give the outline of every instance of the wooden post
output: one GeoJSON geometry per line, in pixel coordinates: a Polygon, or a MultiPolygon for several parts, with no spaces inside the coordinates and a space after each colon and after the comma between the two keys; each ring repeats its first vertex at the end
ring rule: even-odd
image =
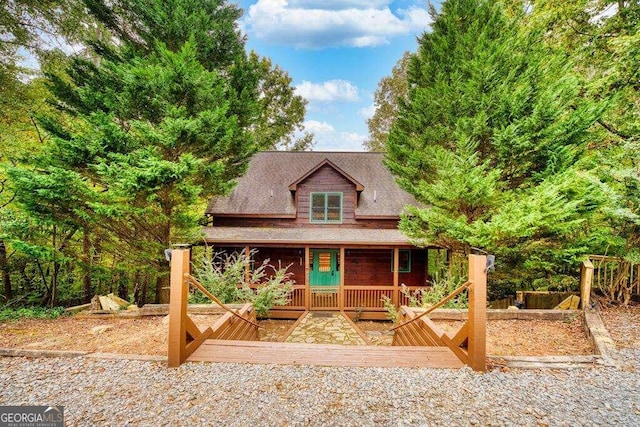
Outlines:
{"type": "Polygon", "coordinates": [[[343,311],[344,307],[344,289],[345,283],[344,279],[345,271],[345,248],[341,245],[339,253],[339,262],[340,266],[339,270],[340,278],[339,286],[338,301],[339,310],[343,311]]]}
{"type": "Polygon", "coordinates": [[[399,249],[397,246],[393,251],[393,283],[394,289],[392,295],[392,301],[393,305],[397,308],[399,307],[399,249]]]}
{"type": "Polygon", "coordinates": [[[310,309],[311,296],[310,279],[310,249],[307,245],[304,250],[305,268],[305,309],[308,310],[310,309]]]}
{"type": "Polygon", "coordinates": [[[177,367],[186,360],[186,349],[187,305],[188,287],[185,280],[185,273],[189,273],[190,269],[190,249],[173,249],[171,253],[170,301],[169,314],[168,362],[168,367],[177,367]]]}
{"type": "Polygon", "coordinates": [[[250,248],[247,244],[244,249],[245,257],[245,263],[244,280],[246,285],[248,286],[249,284],[250,279],[251,275],[250,268],[250,248]]]}
{"type": "Polygon", "coordinates": [[[590,260],[587,260],[582,263],[581,268],[580,288],[581,294],[581,306],[583,310],[590,308],[590,296],[593,280],[594,266],[590,260]]]}
{"type": "Polygon", "coordinates": [[[477,371],[486,371],[486,296],[487,276],[486,272],[487,258],[485,255],[475,255],[471,254],[469,257],[469,279],[472,283],[469,289],[469,299],[468,324],[469,328],[468,351],[468,355],[471,367],[477,371]]]}

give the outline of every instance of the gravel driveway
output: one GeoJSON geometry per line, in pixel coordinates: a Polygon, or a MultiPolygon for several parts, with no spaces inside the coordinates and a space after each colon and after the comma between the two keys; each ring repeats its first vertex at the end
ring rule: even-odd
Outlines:
{"type": "Polygon", "coordinates": [[[70,358],[0,358],[0,405],[64,405],[67,425],[131,425],[142,426],[175,425],[196,426],[200,425],[259,426],[305,425],[318,426],[343,425],[512,425],[516,426],[555,425],[640,425],[640,349],[621,350],[621,357],[628,364],[621,369],[599,367],[591,369],[557,370],[496,370],[480,375],[467,368],[460,370],[302,367],[294,366],[188,363],[177,369],[168,369],[164,363],[130,360],[109,360],[84,357],[70,358]]]}

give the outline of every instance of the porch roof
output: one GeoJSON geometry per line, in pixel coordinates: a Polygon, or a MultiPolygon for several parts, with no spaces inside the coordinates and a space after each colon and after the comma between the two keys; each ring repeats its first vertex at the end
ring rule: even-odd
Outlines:
{"type": "Polygon", "coordinates": [[[255,227],[204,227],[205,239],[207,243],[246,245],[244,244],[277,245],[338,245],[361,246],[413,246],[409,239],[397,229],[334,228],[315,227],[293,228],[255,227]]]}

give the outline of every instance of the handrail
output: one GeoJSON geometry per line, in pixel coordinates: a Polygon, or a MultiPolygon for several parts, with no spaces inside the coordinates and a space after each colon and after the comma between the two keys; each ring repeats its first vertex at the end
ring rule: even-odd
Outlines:
{"type": "Polygon", "coordinates": [[[211,293],[201,284],[199,283],[197,279],[188,273],[184,274],[186,281],[198,289],[206,296],[212,301],[217,304],[226,311],[230,313],[234,316],[238,318],[259,328],[263,326],[243,317],[234,311],[229,308],[218,299],[211,293]]]}
{"type": "Polygon", "coordinates": [[[473,283],[470,281],[468,281],[462,285],[440,301],[432,306],[424,312],[417,316],[404,323],[395,326],[389,329],[391,331],[395,330],[401,327],[409,324],[423,317],[445,304],[449,301],[454,298],[469,287],[473,283]]]}

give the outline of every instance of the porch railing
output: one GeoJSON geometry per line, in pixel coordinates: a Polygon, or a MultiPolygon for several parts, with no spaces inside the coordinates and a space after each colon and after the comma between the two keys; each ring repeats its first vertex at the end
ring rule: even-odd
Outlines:
{"type": "MultiPolygon", "coordinates": [[[[286,305],[276,306],[273,310],[293,311],[304,310],[308,307],[312,307],[316,309],[328,308],[340,308],[346,311],[385,312],[384,296],[392,301],[397,302],[397,306],[410,305],[409,297],[399,287],[375,285],[349,285],[341,287],[315,289],[310,287],[310,300],[307,306],[307,287],[303,285],[295,285],[286,305]],[[340,298],[342,298],[342,304],[340,307],[340,298]]],[[[412,293],[426,287],[411,286],[404,288],[412,293]]]]}
{"type": "Polygon", "coordinates": [[[589,298],[592,287],[597,287],[609,300],[621,302],[626,306],[630,301],[633,294],[640,294],[640,264],[635,264],[623,259],[599,255],[589,255],[589,259],[584,261],[581,267],[581,289],[582,307],[589,307],[589,298]]]}

